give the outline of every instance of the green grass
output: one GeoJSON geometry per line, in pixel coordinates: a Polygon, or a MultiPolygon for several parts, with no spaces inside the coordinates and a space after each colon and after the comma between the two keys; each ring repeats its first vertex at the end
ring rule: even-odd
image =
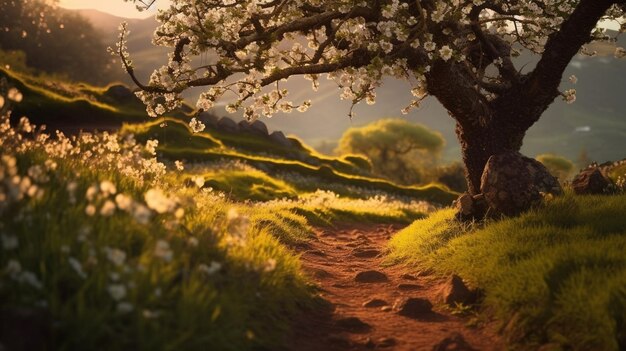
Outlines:
{"type": "MultiPolygon", "coordinates": [[[[45,124],[54,130],[58,128],[77,132],[81,129],[104,129],[108,130],[120,128],[123,123],[140,123],[148,120],[144,105],[138,100],[133,100],[125,102],[117,100],[107,94],[107,90],[114,84],[104,87],[96,87],[83,83],[68,82],[57,79],[50,81],[47,76],[38,77],[24,73],[20,73],[0,68],[0,76],[7,79],[10,85],[21,91],[24,97],[22,102],[16,105],[12,114],[17,117],[28,116],[31,121],[38,125],[45,124]]],[[[169,114],[175,118],[188,119],[185,113],[177,110],[169,114]]]]}
{"type": "MultiPolygon", "coordinates": [[[[314,192],[318,189],[327,189],[325,184],[340,184],[339,188],[331,189],[343,195],[352,194],[346,187],[355,187],[375,190],[391,194],[419,199],[446,205],[451,203],[458,195],[440,184],[429,184],[421,186],[402,186],[383,179],[360,175],[363,171],[353,171],[359,167],[343,159],[322,156],[302,146],[302,150],[306,150],[307,161],[302,161],[292,156],[279,157],[275,155],[257,154],[245,151],[246,147],[236,148],[234,140],[244,140],[248,143],[270,143],[266,139],[249,134],[232,134],[230,139],[224,137],[224,133],[213,131],[192,134],[184,123],[170,118],[163,118],[144,124],[126,125],[121,129],[121,134],[133,134],[137,140],[144,141],[153,138],[159,140],[159,155],[168,160],[184,160],[191,163],[204,162],[216,162],[224,160],[242,162],[260,170],[273,177],[282,173],[298,174],[304,177],[313,177],[314,181],[289,184],[299,192],[314,192]],[[342,173],[343,164],[349,164],[350,173],[342,173]],[[163,123],[168,125],[163,128],[159,127],[163,123]]],[[[215,182],[216,188],[226,192],[245,194],[246,189],[237,188],[242,182],[228,184],[228,177],[220,177],[220,180],[215,182]]],[[[284,193],[280,192],[276,198],[284,197],[284,193]]],[[[269,148],[259,145],[261,151],[269,148]]],[[[270,195],[263,199],[271,199],[270,195]]]]}
{"type": "MultiPolygon", "coordinates": [[[[288,317],[296,312],[296,305],[310,304],[313,296],[301,271],[298,258],[280,242],[293,243],[310,235],[310,228],[304,219],[285,210],[268,209],[233,203],[213,193],[200,192],[191,188],[173,188],[142,167],[142,163],[119,162],[132,148],[122,146],[122,152],[105,151],[97,158],[83,159],[84,150],[75,149],[74,155],[61,157],[61,143],[46,142],[53,155],[43,152],[44,144],[33,143],[25,150],[17,151],[3,134],[0,149],[3,158],[2,179],[12,174],[9,155],[17,156],[16,175],[31,180],[43,193],[11,198],[0,206],[0,233],[3,245],[0,249],[0,306],[4,330],[9,333],[14,320],[28,310],[27,325],[42,321],[44,332],[26,331],[24,338],[36,340],[49,349],[70,349],[207,350],[243,350],[280,347],[288,329],[288,317]],[[100,191],[91,201],[87,199],[88,188],[105,180],[115,183],[116,192],[130,197],[135,205],[149,206],[143,195],[152,187],[164,188],[167,196],[178,198],[176,207],[185,211],[181,218],[174,209],[161,214],[150,210],[151,217],[144,223],[135,218],[136,208],[128,212],[118,208],[110,215],[101,214],[104,203],[115,198],[100,191]],[[117,299],[109,292],[117,287],[125,290],[125,296],[117,299]],[[109,258],[111,251],[124,256],[122,262],[109,258]],[[206,269],[219,262],[220,269],[209,274],[206,269]],[[85,213],[90,205],[95,206],[96,214],[85,213]],[[34,169],[44,170],[43,177],[35,176],[34,169]],[[18,241],[16,248],[9,242],[16,237],[18,241]],[[157,250],[162,243],[168,243],[164,250],[157,250]],[[130,306],[132,311],[119,311],[130,306]]],[[[9,348],[21,340],[11,339],[2,331],[0,341],[9,348]]],[[[11,196],[6,187],[0,187],[1,194],[11,196]]]]}
{"type": "Polygon", "coordinates": [[[430,268],[441,274],[456,273],[473,285],[482,289],[486,294],[484,306],[502,321],[506,337],[514,348],[526,349],[547,343],[559,343],[564,349],[581,350],[620,350],[626,347],[626,209],[626,195],[612,196],[576,196],[570,194],[553,200],[544,207],[518,217],[487,224],[483,227],[462,225],[453,220],[453,210],[443,210],[413,224],[396,235],[390,242],[389,262],[406,264],[417,269],[430,268]]]}
{"type": "Polygon", "coordinates": [[[241,201],[249,200],[254,201],[266,201],[274,199],[289,198],[296,198],[298,195],[295,189],[283,181],[271,177],[263,172],[256,170],[247,170],[243,171],[235,170],[229,171],[221,171],[203,174],[206,181],[205,186],[211,187],[228,195],[229,198],[241,201]]]}

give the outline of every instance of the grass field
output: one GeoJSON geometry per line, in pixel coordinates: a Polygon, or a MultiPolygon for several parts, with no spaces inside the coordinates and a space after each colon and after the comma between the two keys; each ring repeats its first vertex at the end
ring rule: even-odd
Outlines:
{"type": "Polygon", "coordinates": [[[484,307],[488,314],[494,314],[502,323],[502,330],[510,343],[521,350],[551,343],[560,345],[558,349],[585,350],[623,350],[626,346],[626,219],[626,195],[602,196],[576,196],[569,194],[551,201],[544,207],[518,217],[484,225],[461,225],[453,219],[453,210],[444,210],[431,214],[428,218],[417,221],[394,237],[390,243],[389,262],[405,264],[416,269],[431,269],[441,274],[455,273],[485,292],[484,307]]]}

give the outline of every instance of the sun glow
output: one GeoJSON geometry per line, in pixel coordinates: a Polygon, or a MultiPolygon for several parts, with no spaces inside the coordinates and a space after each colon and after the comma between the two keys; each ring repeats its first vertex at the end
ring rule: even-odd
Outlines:
{"type": "Polygon", "coordinates": [[[118,16],[128,18],[145,18],[154,15],[157,9],[169,6],[171,0],[156,0],[156,1],[149,10],[141,12],[137,10],[136,6],[130,2],[125,2],[122,0],[110,0],[106,1],[90,0],[59,0],[59,6],[70,9],[93,9],[112,14],[118,16]]]}

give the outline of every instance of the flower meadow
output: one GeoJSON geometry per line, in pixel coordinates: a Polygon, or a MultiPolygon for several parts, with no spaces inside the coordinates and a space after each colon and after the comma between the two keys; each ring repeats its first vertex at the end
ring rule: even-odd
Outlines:
{"type": "MultiPolygon", "coordinates": [[[[105,349],[242,350],[281,345],[289,331],[289,317],[315,302],[312,285],[301,270],[296,247],[312,236],[311,224],[328,225],[333,220],[416,218],[433,207],[425,203],[409,202],[378,196],[367,199],[345,199],[328,190],[301,194],[298,198],[258,202],[236,202],[223,193],[205,186],[205,176],[193,175],[191,183],[182,181],[188,170],[202,175],[202,165],[157,159],[158,140],[139,142],[130,134],[89,133],[67,136],[58,131],[49,135],[45,128],[32,125],[24,116],[12,127],[6,107],[0,122],[0,324],[0,346],[10,349],[105,349]]],[[[223,165],[218,164],[212,166],[215,173],[223,165]]]]}
{"type": "MultiPolygon", "coordinates": [[[[220,349],[243,350],[259,344],[270,345],[279,342],[285,324],[269,322],[293,310],[297,301],[305,303],[310,295],[296,257],[267,230],[249,220],[235,204],[212,192],[191,188],[174,189],[162,180],[168,168],[154,157],[153,145],[140,145],[129,137],[122,139],[114,134],[84,134],[68,137],[59,132],[53,139],[23,118],[15,129],[5,114],[0,125],[0,289],[3,332],[1,342],[11,349],[103,349],[205,349],[210,346],[220,349]]],[[[268,220],[279,222],[281,217],[277,214],[268,220]]],[[[290,224],[276,223],[288,228],[290,224]]]]}

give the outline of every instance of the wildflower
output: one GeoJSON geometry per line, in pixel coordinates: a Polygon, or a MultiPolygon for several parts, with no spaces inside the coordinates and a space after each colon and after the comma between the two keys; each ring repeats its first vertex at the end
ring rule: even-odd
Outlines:
{"type": "Polygon", "coordinates": [[[109,216],[113,215],[116,209],[116,206],[114,202],[110,200],[107,200],[103,205],[100,211],[100,214],[105,217],[109,217],[109,216]]]}
{"type": "Polygon", "coordinates": [[[104,248],[105,252],[110,262],[117,266],[120,266],[124,264],[126,258],[126,254],[124,251],[114,248],[113,249],[109,248],[104,248]]]}
{"type": "Polygon", "coordinates": [[[82,264],[76,259],[72,257],[71,256],[68,260],[68,261],[70,265],[74,270],[81,278],[86,279],[87,277],[86,273],[83,271],[82,264]]]}
{"type": "Polygon", "coordinates": [[[23,97],[22,93],[17,89],[16,88],[12,88],[10,89],[9,90],[7,96],[9,99],[19,103],[20,102],[22,101],[23,97]]]}
{"type": "Polygon", "coordinates": [[[146,143],[145,149],[148,153],[152,155],[156,155],[156,149],[158,146],[158,140],[148,140],[146,143]]]}
{"type": "Polygon", "coordinates": [[[444,61],[448,61],[452,56],[453,50],[448,46],[446,45],[442,47],[441,48],[439,51],[440,56],[444,61]]]}
{"type": "Polygon", "coordinates": [[[118,301],[122,299],[126,296],[127,291],[125,286],[122,284],[110,284],[107,289],[109,293],[109,294],[114,300],[118,301]]]}
{"type": "Polygon", "coordinates": [[[7,266],[4,271],[12,277],[16,277],[22,270],[21,264],[17,261],[13,259],[12,259],[8,261],[7,266]]]}
{"type": "Polygon", "coordinates": [[[198,239],[194,237],[189,237],[187,241],[189,245],[189,246],[196,247],[197,247],[199,243],[198,239]]]}
{"type": "Polygon", "coordinates": [[[3,249],[8,251],[9,250],[13,250],[18,248],[19,246],[19,241],[17,237],[13,235],[2,235],[0,238],[2,242],[3,249]]]}
{"type": "Polygon", "coordinates": [[[117,194],[115,198],[115,204],[116,202],[118,208],[124,211],[129,211],[131,208],[133,204],[133,200],[129,196],[122,194],[117,194]]]}
{"type": "Polygon", "coordinates": [[[182,161],[176,160],[175,162],[175,166],[178,171],[183,171],[184,169],[184,165],[182,161]]]}
{"type": "Polygon", "coordinates": [[[99,193],[99,187],[97,184],[89,187],[86,192],[86,199],[89,201],[93,201],[98,193],[99,193]]]}
{"type": "Polygon", "coordinates": [[[172,199],[167,197],[160,189],[155,188],[147,191],[144,197],[145,201],[149,208],[154,210],[158,213],[161,214],[173,211],[176,206],[176,202],[172,199]]]}
{"type": "Polygon", "coordinates": [[[578,78],[574,75],[572,75],[568,78],[569,80],[572,84],[576,84],[578,80],[578,78]]]}
{"type": "Polygon", "coordinates": [[[28,271],[24,271],[19,275],[18,280],[19,282],[27,284],[39,290],[43,289],[43,284],[39,281],[37,277],[33,272],[28,271]]]}
{"type": "Polygon", "coordinates": [[[191,180],[198,188],[202,188],[204,186],[205,182],[205,178],[202,176],[193,176],[191,179],[191,180]]]}
{"type": "Polygon", "coordinates": [[[150,210],[145,206],[141,204],[139,204],[133,207],[133,216],[136,221],[141,224],[148,224],[148,223],[151,218],[152,214],[150,210]]]}
{"type": "Polygon", "coordinates": [[[96,209],[94,205],[88,204],[85,209],[85,213],[89,216],[94,216],[96,212],[96,209]]]}
{"type": "Polygon", "coordinates": [[[213,261],[209,264],[211,265],[202,264],[198,265],[198,270],[205,273],[209,275],[211,275],[217,272],[222,268],[222,264],[218,262],[214,261],[213,261]]]}
{"type": "Polygon", "coordinates": [[[105,197],[116,194],[117,190],[116,187],[111,181],[105,180],[100,183],[100,190],[105,197]]]}
{"type": "Polygon", "coordinates": [[[134,307],[131,303],[127,302],[121,302],[117,304],[117,310],[118,312],[123,314],[128,313],[133,311],[134,307]]]}
{"type": "Polygon", "coordinates": [[[173,257],[173,252],[170,248],[170,246],[168,242],[164,240],[158,240],[155,247],[154,254],[157,257],[167,262],[171,261],[173,257]]]}

